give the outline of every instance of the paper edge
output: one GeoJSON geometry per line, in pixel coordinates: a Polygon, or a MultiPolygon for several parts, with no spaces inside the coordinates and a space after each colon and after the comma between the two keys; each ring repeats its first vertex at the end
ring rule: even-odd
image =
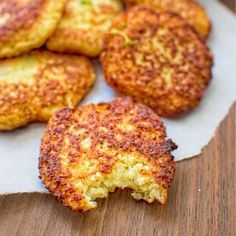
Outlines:
{"type": "Polygon", "coordinates": [[[235,18],[236,20],[236,17],[233,11],[228,8],[224,3],[219,0],[216,0],[217,4],[221,6],[219,7],[225,8],[223,9],[229,13],[227,14],[229,14],[235,18]]]}
{"type": "Polygon", "coordinates": [[[206,147],[208,147],[211,142],[215,137],[217,133],[220,128],[220,127],[225,120],[229,114],[231,109],[236,105],[236,100],[234,100],[232,104],[229,107],[226,114],[225,115],[219,122],[213,133],[212,137],[210,139],[207,143],[207,144],[202,147],[200,151],[196,155],[192,156],[188,156],[183,158],[183,159],[175,161],[176,163],[178,162],[185,161],[185,160],[199,157],[199,155],[201,155],[203,151],[206,147]]]}

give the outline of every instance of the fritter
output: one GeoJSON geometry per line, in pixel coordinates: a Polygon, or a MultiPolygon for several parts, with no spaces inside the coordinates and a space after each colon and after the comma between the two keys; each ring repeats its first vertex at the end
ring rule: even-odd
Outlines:
{"type": "Polygon", "coordinates": [[[173,13],[163,13],[159,14],[148,8],[141,6],[137,6],[130,9],[118,17],[113,24],[108,35],[105,38],[104,49],[101,55],[101,59],[105,76],[108,83],[118,94],[131,96],[137,101],[145,104],[151,107],[161,116],[174,117],[178,116],[198,105],[211,78],[212,56],[210,51],[203,40],[200,37],[181,17],[173,13]]]}
{"type": "Polygon", "coordinates": [[[129,98],[119,98],[107,103],[101,103],[97,105],[92,104],[72,110],[73,109],[64,109],[55,113],[53,117],[49,122],[46,132],[42,139],[40,152],[39,165],[40,176],[43,182],[50,192],[66,205],[77,211],[83,212],[96,207],[96,198],[105,198],[109,192],[113,192],[117,188],[127,188],[132,189],[132,196],[137,200],[144,200],[150,203],[156,200],[163,204],[167,201],[167,191],[174,176],[175,168],[171,151],[178,148],[170,139],[166,140],[165,128],[160,118],[149,108],[144,105],[135,103],[129,98]]]}
{"type": "Polygon", "coordinates": [[[61,52],[76,53],[83,54],[91,57],[95,57],[99,55],[103,46],[104,35],[107,31],[113,20],[116,16],[121,10],[121,4],[119,0],[68,0],[65,12],[62,18],[56,31],[53,35],[48,41],[46,45],[49,50],[61,52]]]}
{"type": "Polygon", "coordinates": [[[52,34],[55,29],[60,18],[63,12],[65,4],[65,0],[56,0],[58,1],[50,0],[1,0],[0,3],[0,58],[16,56],[29,51],[34,48],[38,48],[43,45],[48,37],[52,34]]]}
{"type": "Polygon", "coordinates": [[[139,5],[144,5],[151,8],[160,13],[162,12],[169,11],[179,14],[182,17],[204,38],[207,38],[210,32],[211,28],[211,23],[209,18],[205,10],[204,9],[197,1],[193,0],[124,0],[125,4],[130,7],[130,6],[139,5]]]}
{"type": "Polygon", "coordinates": [[[77,104],[85,95],[89,90],[95,80],[95,76],[92,65],[86,57],[62,55],[56,54],[45,51],[33,51],[30,53],[16,58],[4,60],[0,60],[0,130],[10,130],[27,124],[34,121],[46,122],[50,118],[54,111],[67,107],[74,108],[77,104]]]}

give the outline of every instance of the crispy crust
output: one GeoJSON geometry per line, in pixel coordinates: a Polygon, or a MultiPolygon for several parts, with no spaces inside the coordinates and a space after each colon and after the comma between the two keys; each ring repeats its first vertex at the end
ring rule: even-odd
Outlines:
{"type": "Polygon", "coordinates": [[[67,109],[62,110],[56,113],[50,121],[46,131],[42,139],[40,152],[39,165],[40,176],[43,182],[50,192],[66,205],[75,210],[83,212],[92,208],[87,200],[81,188],[77,187],[78,183],[85,181],[90,177],[98,172],[103,175],[107,175],[114,171],[115,166],[119,160],[118,155],[133,155],[138,160],[142,160],[146,163],[151,166],[151,170],[146,172],[162,190],[163,196],[160,203],[165,203],[167,196],[167,190],[170,185],[174,175],[175,167],[171,153],[177,146],[170,140],[166,140],[165,128],[159,117],[150,109],[143,105],[134,103],[130,98],[118,98],[109,103],[101,103],[97,105],[88,105],[75,110],[67,109]],[[85,161],[97,163],[94,172],[89,172],[77,171],[85,161]],[[90,142],[90,146],[85,148],[82,144],[85,140],[90,142]],[[132,125],[133,129],[129,129],[132,125]]]}
{"type": "Polygon", "coordinates": [[[129,7],[140,4],[144,5],[151,8],[160,13],[162,12],[169,11],[179,14],[182,17],[202,36],[200,37],[206,38],[208,37],[211,30],[211,23],[209,18],[205,10],[204,9],[197,1],[193,0],[124,0],[124,3],[129,7]]]}
{"type": "Polygon", "coordinates": [[[105,34],[113,20],[116,16],[121,10],[121,4],[119,0],[106,1],[102,0],[97,1],[87,1],[92,3],[87,4],[80,0],[68,0],[66,5],[66,9],[57,29],[50,39],[48,41],[46,45],[49,50],[60,52],[75,53],[83,54],[87,56],[94,57],[98,56],[102,50],[104,34],[105,34]]]}
{"type": "Polygon", "coordinates": [[[0,68],[1,72],[0,77],[0,130],[10,130],[27,124],[34,121],[40,121],[44,122],[48,120],[54,111],[67,107],[74,108],[77,104],[85,95],[87,93],[94,82],[95,76],[91,63],[84,57],[63,55],[51,53],[47,51],[32,51],[32,52],[17,58],[4,60],[0,60],[0,68]]]}
{"type": "Polygon", "coordinates": [[[47,39],[52,34],[55,29],[64,9],[65,0],[60,0],[56,1],[52,0],[29,0],[25,1],[13,0],[2,0],[0,3],[0,58],[11,57],[16,56],[29,51],[34,48],[37,48],[43,45],[47,39]]]}
{"type": "Polygon", "coordinates": [[[117,93],[132,96],[136,101],[141,102],[151,107],[160,115],[170,117],[176,117],[193,108],[198,105],[211,78],[212,56],[210,51],[202,39],[195,32],[190,25],[186,24],[184,20],[174,13],[165,13],[159,14],[150,9],[145,7],[137,6],[120,15],[113,24],[108,35],[105,37],[105,46],[100,58],[103,65],[103,69],[107,82],[117,93]]]}

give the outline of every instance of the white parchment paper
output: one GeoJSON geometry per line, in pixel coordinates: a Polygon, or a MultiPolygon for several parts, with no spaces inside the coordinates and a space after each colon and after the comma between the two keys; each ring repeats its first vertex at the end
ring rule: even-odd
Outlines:
{"type": "MultiPolygon", "coordinates": [[[[202,4],[206,7],[208,13],[212,21],[213,30],[209,39],[208,43],[214,55],[213,79],[209,87],[203,100],[198,108],[181,119],[170,120],[166,119],[164,121],[167,128],[168,137],[172,138],[179,146],[178,150],[174,152],[176,161],[191,157],[200,153],[202,148],[207,144],[213,136],[219,124],[227,114],[229,109],[236,98],[236,24],[235,17],[225,7],[215,0],[201,0],[202,4]]],[[[0,133],[0,194],[4,194],[22,192],[47,192],[38,177],[38,162],[40,139],[45,129],[45,124],[32,124],[28,126],[12,132],[4,132],[0,133]]],[[[115,96],[111,89],[105,84],[102,74],[100,66],[98,62],[94,62],[97,70],[98,79],[94,88],[85,99],[82,104],[86,104],[92,102],[109,101],[115,96]]]]}

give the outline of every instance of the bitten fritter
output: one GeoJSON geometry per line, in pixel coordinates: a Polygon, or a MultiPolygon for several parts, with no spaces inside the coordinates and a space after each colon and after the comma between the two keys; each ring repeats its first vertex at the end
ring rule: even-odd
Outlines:
{"type": "Polygon", "coordinates": [[[83,54],[87,56],[94,57],[98,56],[102,50],[103,44],[104,35],[107,31],[113,20],[116,16],[121,10],[121,4],[119,0],[68,0],[66,5],[66,9],[62,18],[56,31],[53,35],[48,41],[46,45],[49,50],[61,52],[76,53],[83,54]]]}
{"type": "Polygon", "coordinates": [[[178,14],[186,20],[203,38],[207,38],[210,32],[211,28],[211,23],[209,18],[205,10],[204,9],[197,1],[193,0],[124,0],[125,4],[130,7],[130,6],[139,5],[144,5],[153,9],[159,13],[161,13],[167,11],[173,12],[178,14]]]}
{"type": "Polygon", "coordinates": [[[87,58],[78,56],[72,56],[56,54],[45,51],[32,51],[31,53],[12,59],[0,60],[0,130],[11,130],[25,125],[33,121],[46,122],[54,112],[65,107],[74,108],[77,104],[85,95],[87,93],[94,82],[95,76],[92,65],[87,58]]]}
{"type": "Polygon", "coordinates": [[[58,1],[50,0],[1,0],[0,3],[0,58],[13,57],[29,51],[34,48],[38,48],[44,44],[48,37],[52,35],[63,12],[65,4],[65,0],[56,0],[58,1]]]}
{"type": "Polygon", "coordinates": [[[165,128],[160,118],[149,108],[144,105],[135,103],[129,98],[118,98],[108,103],[101,103],[97,105],[92,104],[72,110],[73,109],[64,109],[54,114],[53,118],[49,122],[47,129],[42,139],[40,152],[39,165],[40,177],[49,191],[67,206],[77,211],[83,212],[96,207],[96,198],[105,198],[109,192],[113,192],[117,188],[127,188],[132,189],[132,196],[137,200],[144,200],[150,203],[156,200],[163,204],[167,201],[167,191],[174,176],[175,168],[171,151],[178,148],[170,139],[166,140],[165,128]]]}
{"type": "Polygon", "coordinates": [[[169,117],[176,117],[196,107],[199,103],[211,78],[212,57],[211,53],[205,43],[195,31],[180,17],[173,13],[163,13],[159,14],[148,8],[141,6],[137,6],[120,15],[115,21],[105,39],[105,46],[101,56],[101,61],[103,65],[103,70],[108,83],[118,94],[131,96],[137,101],[145,104],[153,108],[159,115],[169,117]]]}

